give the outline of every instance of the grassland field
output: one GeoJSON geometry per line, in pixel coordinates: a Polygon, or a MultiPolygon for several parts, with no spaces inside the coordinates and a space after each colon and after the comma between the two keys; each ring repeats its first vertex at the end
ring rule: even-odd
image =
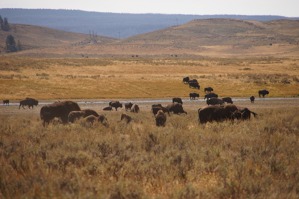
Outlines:
{"type": "Polygon", "coordinates": [[[202,98],[204,95],[203,88],[209,86],[213,87],[216,93],[221,96],[242,97],[248,97],[252,95],[257,95],[257,91],[261,89],[268,89],[270,93],[269,97],[295,97],[299,95],[299,91],[298,87],[299,81],[299,60],[296,58],[276,58],[272,57],[234,58],[164,58],[158,59],[137,57],[139,58],[68,58],[60,59],[19,57],[11,56],[2,56],[0,62],[0,94],[2,99],[20,100],[26,97],[33,97],[39,99],[113,99],[136,98],[158,98],[181,97],[188,97],[190,92],[198,92],[202,98]],[[201,89],[192,89],[182,83],[182,78],[186,76],[198,79],[201,89]]]}
{"type": "Polygon", "coordinates": [[[26,97],[34,97],[42,103],[50,103],[57,100],[66,99],[89,103],[80,103],[81,109],[90,108],[106,116],[109,123],[109,128],[99,124],[91,126],[80,120],[73,124],[63,125],[56,121],[44,128],[39,117],[40,105],[31,109],[19,109],[17,105],[0,106],[0,198],[173,198],[299,198],[299,98],[299,81],[298,58],[255,57],[251,58],[173,58],[169,59],[137,58],[78,58],[60,59],[2,56],[0,60],[0,93],[2,99],[9,99],[16,103],[26,97]],[[217,94],[243,100],[235,101],[236,105],[246,107],[257,113],[258,117],[245,121],[210,123],[204,126],[198,123],[197,109],[206,105],[202,99],[204,94],[203,87],[212,86],[217,94]],[[167,116],[166,127],[155,127],[154,115],[150,112],[151,102],[142,102],[142,99],[165,99],[171,101],[171,97],[182,97],[184,101],[184,108],[189,114],[167,116]],[[140,113],[136,114],[124,110],[105,112],[101,109],[108,105],[109,99],[128,100],[140,100],[140,113]],[[192,89],[182,83],[183,76],[199,79],[201,90],[192,89]],[[133,122],[129,124],[120,121],[120,115],[125,112],[133,118],[133,122]],[[268,89],[271,94],[264,99],[257,96],[258,89],[268,89]],[[189,92],[199,92],[201,100],[188,100],[189,92]],[[258,99],[253,104],[247,98],[255,94],[258,99]]]}

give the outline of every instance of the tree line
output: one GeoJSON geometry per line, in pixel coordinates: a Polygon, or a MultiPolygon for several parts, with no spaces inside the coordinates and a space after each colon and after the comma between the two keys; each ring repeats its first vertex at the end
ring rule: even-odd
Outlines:
{"type": "MultiPolygon", "coordinates": [[[[16,42],[14,37],[12,36],[14,35],[9,34],[6,38],[5,44],[6,48],[6,52],[15,52],[19,50],[21,50],[21,46],[20,41],[16,42]]],[[[10,31],[10,26],[7,18],[6,17],[2,18],[1,14],[0,17],[0,30],[5,31],[10,31]]]]}

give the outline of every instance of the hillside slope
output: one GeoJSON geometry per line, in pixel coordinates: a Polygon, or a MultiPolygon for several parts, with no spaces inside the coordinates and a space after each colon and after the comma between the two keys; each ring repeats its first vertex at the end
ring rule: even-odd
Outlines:
{"type": "MultiPolygon", "coordinates": [[[[31,48],[39,47],[39,50],[34,50],[19,52],[22,54],[35,54],[42,55],[51,54],[53,57],[56,54],[74,55],[87,54],[94,57],[101,56],[131,56],[135,55],[146,56],[187,56],[193,55],[208,56],[218,56],[222,57],[233,56],[299,56],[299,20],[280,20],[264,22],[229,19],[206,19],[202,20],[194,20],[185,24],[139,35],[125,39],[120,40],[97,36],[97,42],[91,42],[89,35],[76,34],[38,27],[22,25],[17,25],[13,26],[12,31],[22,43],[31,48]]],[[[5,38],[1,35],[0,31],[0,38],[5,38]]]]}
{"type": "MultiPolygon", "coordinates": [[[[20,42],[24,50],[37,48],[60,47],[72,45],[84,44],[88,44],[92,42],[90,39],[90,35],[68,32],[37,26],[17,24],[10,24],[11,30],[7,32],[0,30],[0,49],[4,50],[6,36],[10,34],[14,36],[15,40],[20,42]]],[[[99,43],[104,43],[113,41],[115,40],[107,37],[99,37],[96,38],[99,43]]]]}

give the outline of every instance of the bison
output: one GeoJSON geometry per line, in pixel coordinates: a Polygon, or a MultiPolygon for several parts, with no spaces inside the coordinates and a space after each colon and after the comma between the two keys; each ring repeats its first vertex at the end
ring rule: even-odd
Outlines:
{"type": "Polygon", "coordinates": [[[199,94],[197,93],[191,93],[189,94],[190,100],[195,100],[197,96],[198,99],[199,98],[199,94]]]}
{"type": "Polygon", "coordinates": [[[21,106],[24,108],[24,106],[28,106],[29,110],[31,106],[32,109],[33,107],[38,105],[38,100],[37,100],[33,98],[27,98],[25,99],[20,101],[19,110],[21,106]]]}
{"type": "Polygon", "coordinates": [[[253,97],[252,95],[250,98],[251,103],[254,103],[255,99],[254,95],[253,97]]]}
{"type": "Polygon", "coordinates": [[[195,88],[200,89],[200,86],[198,82],[196,81],[198,80],[191,80],[187,83],[189,83],[189,87],[191,88],[195,88]]]}
{"type": "Polygon", "coordinates": [[[218,95],[214,93],[209,93],[205,95],[204,99],[208,99],[213,97],[218,98],[218,95]]]}
{"type": "Polygon", "coordinates": [[[131,112],[136,113],[138,113],[140,110],[139,106],[136,104],[135,103],[132,107],[131,112]]]}
{"type": "Polygon", "coordinates": [[[112,107],[110,106],[106,107],[104,107],[103,110],[106,111],[112,111],[112,107]]]}
{"type": "Polygon", "coordinates": [[[161,126],[165,126],[166,120],[166,114],[161,110],[159,110],[155,116],[156,124],[156,126],[160,127],[161,126]]]}
{"type": "Polygon", "coordinates": [[[224,103],[225,102],[221,99],[214,97],[207,99],[207,101],[206,101],[208,105],[223,105],[224,103]]]}
{"type": "Polygon", "coordinates": [[[168,113],[169,116],[169,110],[165,107],[164,107],[160,104],[153,104],[152,107],[152,111],[155,116],[159,110],[161,110],[165,113],[168,113]]]}
{"type": "Polygon", "coordinates": [[[88,116],[93,115],[96,117],[100,116],[99,115],[97,112],[91,109],[84,109],[86,110],[75,111],[71,111],[68,116],[68,122],[71,122],[72,123],[81,118],[84,118],[88,116]]]}
{"type": "Polygon", "coordinates": [[[183,104],[183,102],[181,98],[172,98],[172,102],[175,103],[175,102],[178,103],[183,104]]]}
{"type": "Polygon", "coordinates": [[[97,115],[99,116],[92,115],[90,115],[86,117],[85,116],[84,120],[89,123],[92,124],[94,124],[96,122],[103,124],[106,128],[107,127],[109,126],[107,118],[103,115],[97,115]]]}
{"type": "Polygon", "coordinates": [[[266,97],[264,96],[269,94],[269,91],[267,90],[260,90],[258,91],[259,97],[263,96],[261,97],[266,97]]]}
{"type": "Polygon", "coordinates": [[[8,100],[3,100],[3,105],[9,105],[9,100],[7,99],[8,100]]]}
{"type": "Polygon", "coordinates": [[[209,106],[202,108],[198,109],[198,116],[199,122],[203,124],[209,122],[214,122],[212,121],[220,122],[228,119],[232,119],[233,115],[234,112],[239,110],[238,109],[235,105],[226,106],[222,106],[212,105],[213,106],[209,106]]]}
{"type": "Polygon", "coordinates": [[[250,115],[253,114],[255,117],[257,114],[251,111],[247,108],[244,108],[238,107],[232,104],[228,105],[222,106],[218,106],[214,105],[198,109],[198,116],[199,122],[203,124],[209,122],[214,122],[212,121],[221,122],[227,120],[241,119],[244,120],[250,119],[250,115]]]}
{"type": "Polygon", "coordinates": [[[132,117],[128,115],[123,113],[122,115],[121,113],[121,121],[125,121],[126,123],[130,123],[132,121],[132,117]]]}
{"type": "Polygon", "coordinates": [[[109,106],[114,107],[117,112],[118,107],[119,108],[122,108],[123,107],[122,103],[121,103],[118,101],[111,101],[110,103],[109,101],[109,106]]]}
{"type": "Polygon", "coordinates": [[[213,91],[213,88],[211,87],[206,87],[205,89],[204,87],[204,92],[207,93],[209,93],[213,91]]]}
{"type": "Polygon", "coordinates": [[[183,78],[183,82],[184,84],[188,84],[190,79],[188,76],[183,78]]]}
{"type": "Polygon", "coordinates": [[[68,116],[71,111],[79,111],[81,110],[79,106],[76,102],[70,101],[62,101],[60,102],[56,102],[52,104],[43,106],[40,111],[40,117],[43,122],[43,126],[51,121],[55,118],[59,118],[65,125],[68,121],[68,116]]]}
{"type": "Polygon", "coordinates": [[[125,105],[125,109],[126,111],[131,110],[131,109],[133,105],[133,103],[129,102],[124,104],[125,105]]]}
{"type": "Polygon", "coordinates": [[[226,97],[222,98],[223,101],[224,102],[228,103],[233,104],[232,98],[230,97],[226,97]]]}
{"type": "Polygon", "coordinates": [[[182,105],[183,104],[177,103],[173,103],[168,105],[167,104],[166,109],[168,109],[168,111],[173,113],[176,114],[184,113],[187,114],[186,110],[185,112],[182,105]]]}

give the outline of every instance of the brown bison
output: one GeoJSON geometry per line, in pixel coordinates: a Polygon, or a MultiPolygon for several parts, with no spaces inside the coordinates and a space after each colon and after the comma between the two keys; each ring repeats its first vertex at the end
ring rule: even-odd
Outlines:
{"type": "Polygon", "coordinates": [[[90,115],[86,117],[85,116],[84,120],[89,123],[92,124],[94,124],[96,122],[103,124],[106,128],[107,127],[109,126],[107,118],[103,115],[97,115],[99,116],[92,115],[90,115]]]}
{"type": "Polygon", "coordinates": [[[168,113],[169,116],[169,110],[165,107],[164,107],[160,104],[153,104],[152,107],[152,111],[155,116],[159,110],[161,110],[165,113],[168,113]]]}
{"type": "Polygon", "coordinates": [[[254,95],[253,97],[252,95],[250,98],[251,103],[254,103],[255,99],[254,95]]]}
{"type": "Polygon", "coordinates": [[[211,87],[206,87],[205,89],[204,87],[204,92],[207,93],[209,93],[213,91],[213,88],[211,87]]]}
{"type": "Polygon", "coordinates": [[[93,115],[97,117],[100,115],[95,111],[91,109],[84,109],[86,110],[75,111],[71,111],[68,116],[68,122],[71,122],[72,123],[81,118],[84,118],[88,116],[93,115]]]}
{"type": "Polygon", "coordinates": [[[132,120],[131,116],[128,115],[123,113],[122,115],[121,113],[121,121],[125,121],[126,123],[130,123],[132,120]]]}
{"type": "Polygon", "coordinates": [[[187,114],[186,110],[185,112],[182,105],[183,104],[177,103],[173,103],[168,105],[165,107],[169,110],[168,111],[173,113],[176,114],[184,113],[187,114]]]}
{"type": "Polygon", "coordinates": [[[190,100],[196,100],[194,99],[199,98],[199,94],[197,93],[191,93],[189,94],[190,100]]]}
{"type": "Polygon", "coordinates": [[[198,116],[199,122],[203,124],[208,122],[212,122],[214,121],[219,122],[230,119],[233,119],[233,113],[236,111],[238,111],[238,108],[234,105],[227,106],[223,106],[211,105],[212,106],[207,106],[203,108],[198,109],[198,116]]]}
{"type": "Polygon", "coordinates": [[[166,120],[166,114],[161,110],[159,110],[155,116],[156,124],[156,126],[165,126],[166,120]]]}
{"type": "Polygon", "coordinates": [[[70,101],[62,101],[60,102],[56,102],[52,104],[43,106],[40,111],[40,117],[43,122],[43,126],[51,121],[55,118],[59,118],[65,125],[68,121],[68,116],[71,111],[79,111],[81,110],[79,106],[76,102],[70,101]]]}
{"type": "Polygon", "coordinates": [[[126,111],[131,110],[131,109],[133,105],[133,103],[129,102],[124,104],[125,105],[125,109],[126,111]]]}
{"type": "Polygon", "coordinates": [[[140,110],[139,106],[136,104],[134,104],[131,109],[131,112],[136,113],[138,113],[140,110]]]}
{"type": "Polygon", "coordinates": [[[9,100],[7,99],[8,100],[3,100],[3,105],[9,105],[9,100]]]}
{"type": "Polygon", "coordinates": [[[218,95],[214,93],[209,93],[205,95],[204,99],[208,99],[213,97],[218,98],[218,95]]]}
{"type": "Polygon", "coordinates": [[[29,110],[31,106],[32,109],[33,107],[38,105],[38,100],[37,100],[33,98],[27,98],[25,99],[20,101],[19,110],[22,105],[22,108],[24,108],[24,106],[28,106],[29,110]]]}
{"type": "Polygon", "coordinates": [[[269,94],[269,91],[267,90],[260,90],[259,89],[258,94],[260,98],[261,96],[264,97],[266,97],[264,96],[269,94]]]}
{"type": "Polygon", "coordinates": [[[222,98],[223,101],[224,102],[228,103],[233,104],[232,98],[230,97],[226,97],[222,98]]]}
{"type": "Polygon", "coordinates": [[[250,119],[250,115],[253,114],[255,117],[257,114],[251,111],[247,108],[238,107],[232,104],[229,105],[222,106],[218,106],[214,105],[198,109],[198,112],[199,122],[203,124],[209,122],[214,122],[212,121],[221,122],[227,120],[241,119],[244,120],[250,119]]]}
{"type": "Polygon", "coordinates": [[[118,107],[119,108],[122,108],[123,107],[122,103],[121,103],[118,101],[111,101],[110,103],[109,101],[109,106],[114,107],[117,112],[118,107]]]}
{"type": "Polygon", "coordinates": [[[190,78],[188,76],[183,78],[183,82],[184,84],[188,84],[190,80],[190,78]]]}
{"type": "Polygon", "coordinates": [[[112,111],[112,107],[110,106],[106,107],[104,107],[103,110],[106,111],[112,111]]]}
{"type": "Polygon", "coordinates": [[[178,98],[172,98],[172,102],[175,103],[175,102],[178,103],[183,104],[183,103],[182,99],[177,97],[178,98]]]}
{"type": "Polygon", "coordinates": [[[224,101],[223,100],[218,98],[213,97],[208,99],[206,100],[208,101],[206,101],[208,105],[218,105],[216,104],[220,105],[223,105],[224,103],[224,101]]]}

